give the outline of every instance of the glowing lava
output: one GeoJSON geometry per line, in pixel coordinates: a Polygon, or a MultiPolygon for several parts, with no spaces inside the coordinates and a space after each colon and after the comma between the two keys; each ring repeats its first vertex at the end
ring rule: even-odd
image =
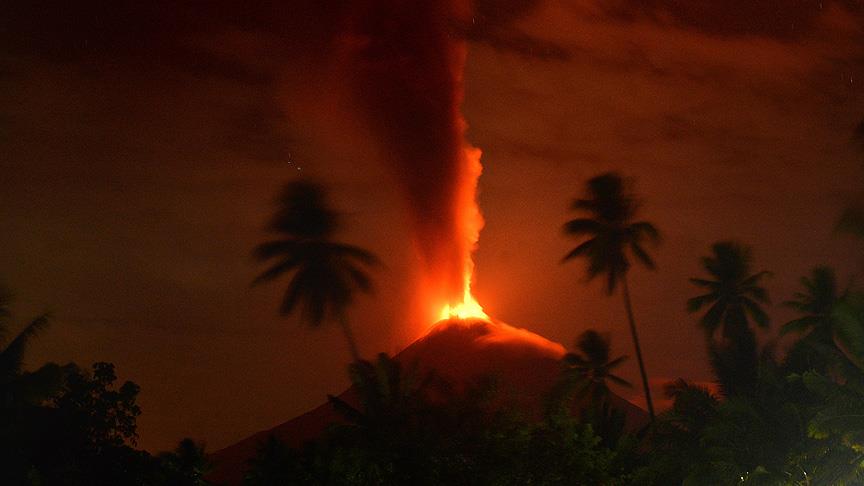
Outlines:
{"type": "Polygon", "coordinates": [[[470,287],[470,276],[467,276],[465,285],[463,301],[451,306],[451,304],[446,304],[441,311],[439,315],[439,320],[459,319],[462,320],[474,318],[485,320],[490,320],[489,316],[483,311],[482,307],[471,294],[470,287]]]}
{"type": "MultiPolygon", "coordinates": [[[[451,299],[449,303],[444,304],[438,316],[439,320],[452,319],[463,319],[475,318],[489,321],[489,317],[471,293],[471,287],[474,268],[473,253],[476,248],[480,233],[484,223],[477,201],[477,191],[478,181],[482,171],[480,160],[482,151],[463,142],[460,158],[461,175],[455,196],[455,209],[458,256],[461,274],[461,290],[455,294],[460,295],[462,301],[451,299]]],[[[464,137],[465,122],[460,118],[458,122],[464,137]]]]}

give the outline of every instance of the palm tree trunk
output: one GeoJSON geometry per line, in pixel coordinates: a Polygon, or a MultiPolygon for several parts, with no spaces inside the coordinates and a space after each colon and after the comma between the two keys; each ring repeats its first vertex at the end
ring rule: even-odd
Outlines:
{"type": "Polygon", "coordinates": [[[347,317],[344,313],[339,316],[340,327],[341,326],[350,350],[352,357],[353,362],[359,362],[361,359],[355,339],[347,318],[347,317]]]}
{"type": "Polygon", "coordinates": [[[628,282],[627,275],[622,275],[622,282],[623,296],[631,333],[635,349],[645,396],[650,420],[653,422],[655,418],[655,413],[642,355],[637,331],[633,314],[628,282]]]}

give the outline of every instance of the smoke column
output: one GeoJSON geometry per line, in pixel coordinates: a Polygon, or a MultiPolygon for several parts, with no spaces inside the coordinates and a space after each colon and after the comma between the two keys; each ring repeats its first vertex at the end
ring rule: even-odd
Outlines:
{"type": "Polygon", "coordinates": [[[421,263],[420,304],[426,306],[425,312],[438,311],[431,307],[460,304],[468,293],[473,266],[471,256],[483,223],[476,201],[477,180],[481,172],[480,151],[469,146],[464,139],[466,126],[459,111],[463,96],[462,76],[467,50],[463,35],[457,34],[470,18],[470,4],[453,0],[369,0],[355,3],[346,18],[339,61],[349,75],[350,91],[364,113],[370,128],[385,151],[385,157],[404,193],[410,215],[415,245],[421,263]]]}

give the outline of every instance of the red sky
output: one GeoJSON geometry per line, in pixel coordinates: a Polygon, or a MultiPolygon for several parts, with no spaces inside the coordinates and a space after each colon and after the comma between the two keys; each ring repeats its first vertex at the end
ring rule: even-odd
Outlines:
{"type": "MultiPolygon", "coordinates": [[[[303,412],[344,387],[347,352],[338,329],[311,330],[276,315],[279,287],[248,288],[257,267],[248,255],[263,233],[277,187],[294,177],[313,177],[330,185],[335,204],[350,215],[343,239],[375,250],[388,266],[377,275],[378,294],[360,300],[352,315],[363,352],[398,351],[423,331],[404,317],[413,259],[405,208],[382,150],[351,117],[352,107],[323,94],[331,81],[326,47],[340,27],[334,20],[346,2],[307,1],[242,8],[210,1],[207,12],[154,1],[148,8],[121,1],[111,12],[82,1],[79,12],[47,2],[43,12],[22,0],[0,24],[0,278],[16,292],[18,320],[50,308],[56,323],[35,345],[29,361],[115,362],[121,376],[142,385],[140,429],[143,447],[158,451],[189,435],[217,448],[303,412]]],[[[709,380],[700,333],[683,304],[694,292],[686,279],[699,273],[698,258],[719,238],[735,238],[753,245],[757,267],[775,272],[767,287],[777,303],[789,297],[808,267],[825,263],[839,267],[844,278],[861,265],[859,244],[831,234],[834,221],[845,204],[860,197],[862,155],[852,136],[864,116],[864,48],[860,5],[854,1],[748,2],[616,1],[531,2],[486,0],[473,26],[465,76],[465,114],[470,142],[484,150],[480,202],[486,221],[477,255],[475,293],[490,315],[568,345],[588,326],[611,331],[616,352],[632,354],[620,299],[605,297],[599,285],[583,285],[579,264],[560,266],[559,259],[574,244],[559,234],[570,202],[590,175],[613,168],[636,178],[646,218],[657,223],[666,240],[657,252],[658,272],[634,270],[632,286],[649,374],[659,383],[675,377],[709,380]]],[[[776,326],[791,315],[777,306],[770,311],[776,326]]],[[[636,382],[635,360],[623,373],[636,382]]]]}

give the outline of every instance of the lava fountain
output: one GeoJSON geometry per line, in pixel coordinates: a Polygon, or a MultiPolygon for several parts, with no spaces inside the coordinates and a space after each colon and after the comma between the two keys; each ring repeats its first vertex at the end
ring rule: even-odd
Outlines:
{"type": "Polygon", "coordinates": [[[473,253],[476,248],[480,232],[484,223],[477,201],[477,188],[479,177],[482,172],[482,165],[480,161],[481,151],[466,144],[463,150],[462,164],[465,170],[464,179],[458,191],[456,201],[456,222],[459,227],[462,250],[462,285],[461,300],[449,301],[444,304],[438,316],[438,320],[475,318],[489,320],[489,316],[484,312],[482,307],[472,294],[471,289],[474,268],[473,253]]]}

